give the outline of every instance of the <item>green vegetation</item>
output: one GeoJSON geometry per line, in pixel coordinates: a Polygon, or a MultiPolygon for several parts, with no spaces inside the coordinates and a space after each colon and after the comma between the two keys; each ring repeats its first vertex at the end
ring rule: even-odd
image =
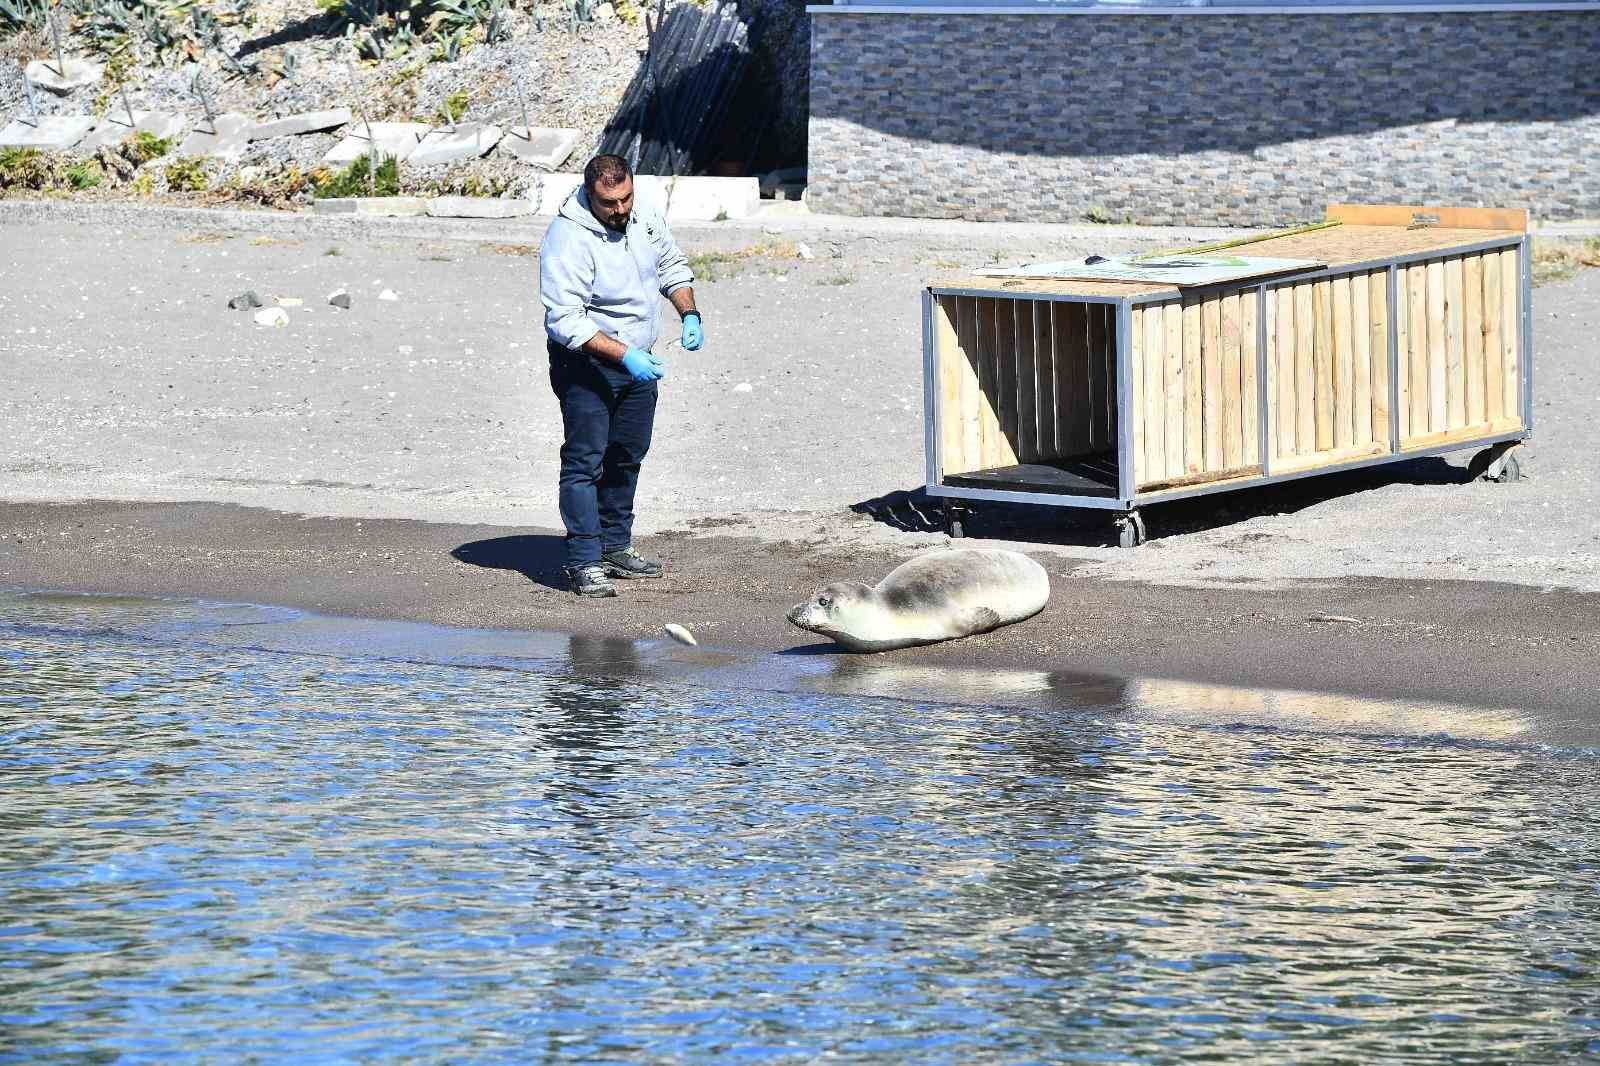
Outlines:
{"type": "Polygon", "coordinates": [[[203,159],[196,157],[188,157],[173,160],[167,165],[166,175],[168,190],[175,192],[203,192],[209,184],[203,159]]]}
{"type": "Polygon", "coordinates": [[[63,173],[66,183],[74,190],[79,191],[99,186],[103,181],[104,173],[99,163],[94,160],[86,160],[71,164],[63,173]]]}
{"type": "Polygon", "coordinates": [[[27,148],[0,149],[0,191],[11,189],[37,191],[49,188],[52,183],[52,169],[49,161],[39,149],[27,148]]]}
{"type": "Polygon", "coordinates": [[[854,283],[856,279],[851,275],[842,273],[821,280],[816,284],[828,286],[846,286],[854,283]]]}
{"type": "Polygon", "coordinates": [[[48,0],[0,0],[0,37],[27,30],[43,30],[46,25],[48,6],[48,0]]]}
{"type": "Polygon", "coordinates": [[[1113,220],[1111,214],[1102,206],[1098,205],[1094,205],[1085,213],[1084,218],[1091,223],[1100,224],[1110,224],[1113,220]]]}
{"type": "Polygon", "coordinates": [[[314,196],[319,199],[397,195],[399,191],[399,164],[393,156],[383,156],[375,173],[370,172],[370,156],[363,154],[342,170],[333,173],[323,172],[314,176],[315,184],[314,196]]]}
{"type": "Polygon", "coordinates": [[[123,141],[120,148],[122,155],[137,167],[167,154],[173,147],[172,138],[161,138],[147,131],[138,131],[123,141]]]}
{"type": "Polygon", "coordinates": [[[442,112],[448,121],[453,124],[459,122],[466,112],[469,105],[469,92],[463,89],[450,94],[445,100],[442,106],[442,112]]]}

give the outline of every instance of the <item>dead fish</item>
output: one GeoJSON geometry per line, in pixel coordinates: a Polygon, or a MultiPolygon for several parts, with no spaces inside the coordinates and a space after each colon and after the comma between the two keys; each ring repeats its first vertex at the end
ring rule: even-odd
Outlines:
{"type": "Polygon", "coordinates": [[[697,646],[697,641],[693,634],[685,627],[676,623],[667,623],[664,628],[667,635],[679,643],[689,646],[697,646]]]}

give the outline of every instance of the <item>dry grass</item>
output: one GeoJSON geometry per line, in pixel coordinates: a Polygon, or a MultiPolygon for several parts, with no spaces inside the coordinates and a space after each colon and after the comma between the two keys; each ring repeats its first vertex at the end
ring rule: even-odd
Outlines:
{"type": "Polygon", "coordinates": [[[1600,267],[1600,238],[1588,238],[1583,240],[1535,237],[1533,241],[1533,282],[1535,286],[1569,279],[1586,267],[1600,267]]]}
{"type": "Polygon", "coordinates": [[[536,252],[536,247],[528,244],[502,243],[483,243],[478,246],[478,250],[482,253],[504,255],[518,257],[532,257],[536,252]]]}
{"type": "Polygon", "coordinates": [[[232,234],[209,231],[180,236],[178,240],[179,244],[192,245],[208,245],[221,243],[233,239],[232,234]]]}
{"type": "Polygon", "coordinates": [[[752,260],[793,260],[801,258],[797,244],[791,240],[761,242],[731,251],[717,250],[697,253],[688,257],[689,266],[697,280],[709,282],[738,275],[752,260]]]}

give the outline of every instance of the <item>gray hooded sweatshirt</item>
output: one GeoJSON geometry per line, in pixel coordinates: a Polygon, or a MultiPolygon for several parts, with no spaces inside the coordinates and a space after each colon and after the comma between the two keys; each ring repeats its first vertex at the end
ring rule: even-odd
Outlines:
{"type": "Polygon", "coordinates": [[[601,330],[627,345],[650,351],[657,338],[660,297],[692,283],[693,274],[660,213],[636,202],[625,234],[608,229],[591,213],[586,191],[580,187],[564,202],[557,218],[550,225],[540,248],[540,288],[547,334],[553,343],[576,351],[601,330]]]}

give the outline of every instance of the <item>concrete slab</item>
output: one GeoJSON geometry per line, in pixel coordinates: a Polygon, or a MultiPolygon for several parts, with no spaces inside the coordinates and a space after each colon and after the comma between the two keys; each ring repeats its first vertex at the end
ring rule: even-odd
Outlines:
{"type": "Polygon", "coordinates": [[[183,132],[186,125],[186,118],[180,114],[134,110],[134,123],[129,126],[127,113],[119,109],[102,116],[91,133],[77,146],[78,150],[92,153],[102,147],[115,146],[135,132],[148,132],[159,138],[174,138],[183,132]]]}
{"type": "Polygon", "coordinates": [[[542,215],[554,215],[559,213],[562,205],[571,194],[582,185],[582,176],[574,174],[551,174],[541,179],[538,213],[542,215]]]}
{"type": "Polygon", "coordinates": [[[506,153],[531,164],[549,170],[554,170],[565,162],[577,144],[580,132],[574,129],[513,126],[508,129],[497,148],[497,153],[506,153]]]}
{"type": "Polygon", "coordinates": [[[260,140],[277,137],[292,136],[335,129],[352,121],[352,111],[348,108],[336,108],[320,111],[284,116],[256,124],[250,135],[250,140],[260,140]]]}
{"type": "Polygon", "coordinates": [[[227,113],[216,115],[214,129],[209,119],[201,118],[194,129],[178,147],[177,154],[181,156],[233,159],[242,156],[246,149],[255,123],[250,117],[240,113],[227,113]]]}
{"type": "Polygon", "coordinates": [[[427,214],[434,217],[501,219],[519,217],[532,214],[538,205],[530,199],[448,196],[442,196],[428,201],[427,214]]]}
{"type": "MultiPolygon", "coordinates": [[[[370,124],[372,142],[379,156],[389,156],[401,161],[407,160],[430,129],[426,123],[400,122],[375,122],[370,124]]],[[[358,120],[353,123],[346,136],[323,157],[323,162],[338,165],[346,165],[369,151],[368,124],[358,120]]]]}
{"type": "Polygon", "coordinates": [[[93,116],[41,116],[34,125],[19,119],[12,120],[0,133],[0,147],[28,147],[49,150],[65,150],[79,143],[95,124],[93,116]]]}
{"type": "Polygon", "coordinates": [[[57,70],[55,58],[45,60],[35,60],[25,67],[25,77],[34,85],[60,95],[66,95],[77,89],[98,83],[103,77],[104,69],[101,65],[77,58],[67,58],[63,61],[61,70],[57,70]]]}
{"type": "Polygon", "coordinates": [[[730,178],[712,177],[681,177],[674,180],[667,215],[668,223],[746,218],[755,213],[760,204],[760,183],[755,176],[730,178]]]}
{"type": "Polygon", "coordinates": [[[406,161],[414,166],[446,163],[477,158],[487,153],[502,139],[499,126],[473,123],[459,123],[453,132],[447,128],[436,128],[427,133],[406,161]]]}
{"type": "Polygon", "coordinates": [[[427,213],[428,202],[420,198],[408,197],[343,197],[314,200],[313,211],[318,214],[337,215],[347,214],[374,217],[420,216],[427,213]]]}

